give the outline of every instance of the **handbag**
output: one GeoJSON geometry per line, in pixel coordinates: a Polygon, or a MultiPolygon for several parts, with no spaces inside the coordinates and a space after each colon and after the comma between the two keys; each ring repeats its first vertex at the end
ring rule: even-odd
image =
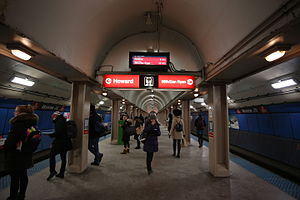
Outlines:
{"type": "Polygon", "coordinates": [[[142,132],[139,136],[139,138],[138,138],[140,142],[142,142],[144,144],[146,142],[148,135],[146,132],[142,132]]]}

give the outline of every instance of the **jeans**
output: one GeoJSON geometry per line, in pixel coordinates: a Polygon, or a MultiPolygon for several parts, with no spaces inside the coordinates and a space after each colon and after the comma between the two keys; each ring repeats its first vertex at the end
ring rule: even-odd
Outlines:
{"type": "Polygon", "coordinates": [[[10,174],[11,179],[10,190],[10,197],[13,198],[17,197],[19,189],[20,189],[20,195],[24,196],[25,198],[26,188],[27,190],[28,180],[27,169],[20,169],[22,170],[12,171],[10,174]]]}
{"type": "Polygon", "coordinates": [[[94,161],[94,162],[99,164],[101,161],[101,157],[102,159],[103,154],[99,152],[99,138],[92,138],[94,139],[89,139],[88,146],[89,151],[95,156],[94,161]]]}
{"type": "Polygon", "coordinates": [[[146,163],[148,172],[149,171],[151,171],[152,170],[151,163],[153,159],[154,152],[147,152],[146,163]]]}
{"type": "Polygon", "coordinates": [[[173,139],[173,154],[175,157],[176,153],[176,142],[178,146],[178,148],[177,156],[180,156],[181,146],[181,139],[173,139]]]}
{"type": "Polygon", "coordinates": [[[199,145],[199,147],[202,147],[203,143],[203,130],[197,130],[198,139],[199,145]]]}
{"type": "Polygon", "coordinates": [[[56,172],[55,171],[56,162],[55,158],[57,154],[60,154],[61,159],[61,163],[60,174],[64,174],[66,167],[66,161],[67,151],[65,150],[61,152],[59,152],[53,151],[51,148],[50,157],[50,173],[56,172]]]}

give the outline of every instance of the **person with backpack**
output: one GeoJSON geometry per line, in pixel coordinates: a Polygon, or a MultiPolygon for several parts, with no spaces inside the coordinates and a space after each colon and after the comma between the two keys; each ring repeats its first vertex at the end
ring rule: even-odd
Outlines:
{"type": "Polygon", "coordinates": [[[178,109],[174,109],[173,112],[174,116],[173,118],[171,127],[170,132],[171,137],[172,135],[173,143],[173,156],[175,156],[178,158],[180,158],[181,145],[181,141],[183,138],[184,134],[183,121],[181,118],[182,111],[178,109]],[[176,152],[176,145],[177,147],[177,155],[176,152]]]}
{"type": "Polygon", "coordinates": [[[161,135],[160,129],[160,125],[158,122],[155,114],[151,114],[149,117],[149,120],[147,124],[146,122],[143,132],[146,136],[146,140],[144,141],[144,145],[143,149],[147,154],[146,158],[146,162],[148,174],[149,175],[153,173],[151,164],[153,159],[154,152],[158,152],[158,139],[157,137],[161,135]]]}
{"type": "Polygon", "coordinates": [[[67,151],[71,150],[72,148],[72,144],[71,139],[68,135],[67,130],[66,118],[63,115],[64,108],[62,106],[58,111],[54,112],[51,116],[54,124],[54,133],[49,136],[54,138],[50,152],[49,160],[50,166],[50,173],[48,177],[47,178],[48,181],[52,179],[55,176],[59,178],[64,178],[64,174],[66,167],[66,163],[67,151]],[[56,163],[55,156],[59,154],[60,154],[61,160],[61,166],[60,171],[57,175],[57,173],[55,169],[56,163]]]}
{"type": "Polygon", "coordinates": [[[130,128],[132,124],[131,120],[129,120],[129,116],[126,114],[122,116],[124,117],[123,118],[124,122],[122,126],[123,130],[123,135],[122,140],[124,144],[124,149],[121,153],[121,154],[125,154],[129,153],[130,145],[129,140],[130,142],[130,128]]]}
{"type": "Polygon", "coordinates": [[[95,106],[91,104],[90,108],[89,127],[89,133],[88,150],[95,156],[94,161],[90,164],[92,165],[99,166],[103,156],[103,153],[100,153],[99,150],[99,140],[101,136],[105,135],[106,128],[104,126],[102,122],[103,122],[103,119],[96,113],[95,106]]]}
{"type": "Polygon", "coordinates": [[[204,128],[206,125],[204,120],[201,115],[200,113],[198,117],[195,121],[194,124],[196,128],[198,137],[199,147],[200,149],[203,145],[203,132],[204,128]]]}
{"type": "Polygon", "coordinates": [[[21,199],[19,200],[25,199],[26,189],[27,189],[28,181],[27,169],[33,167],[33,161],[32,156],[38,145],[39,141],[38,139],[36,143],[33,143],[33,137],[28,137],[31,133],[30,129],[36,129],[37,122],[38,120],[38,116],[34,114],[32,106],[28,105],[18,105],[15,110],[14,117],[10,120],[11,128],[7,138],[5,142],[4,148],[5,154],[5,166],[9,173],[11,178],[10,191],[10,196],[6,199],[9,200],[21,199]]]}

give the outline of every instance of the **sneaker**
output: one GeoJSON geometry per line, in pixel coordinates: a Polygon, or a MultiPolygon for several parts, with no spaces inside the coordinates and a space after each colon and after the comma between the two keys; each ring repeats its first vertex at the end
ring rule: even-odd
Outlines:
{"type": "Polygon", "coordinates": [[[121,154],[126,154],[127,152],[127,150],[125,148],[122,153],[121,151],[121,154]]]}
{"type": "Polygon", "coordinates": [[[47,181],[48,181],[56,175],[57,175],[57,172],[55,171],[53,172],[51,172],[47,179],[47,181]]]}
{"type": "Polygon", "coordinates": [[[55,176],[62,179],[64,179],[64,173],[60,173],[55,176]]]}
{"type": "Polygon", "coordinates": [[[135,147],[135,149],[140,149],[142,147],[135,147]]]}
{"type": "Polygon", "coordinates": [[[148,170],[148,175],[150,175],[154,172],[152,170],[148,170]]]}
{"type": "Polygon", "coordinates": [[[91,165],[98,166],[99,166],[99,163],[95,162],[92,162],[91,165]]]}
{"type": "Polygon", "coordinates": [[[176,158],[180,158],[180,155],[177,155],[176,158]]]}

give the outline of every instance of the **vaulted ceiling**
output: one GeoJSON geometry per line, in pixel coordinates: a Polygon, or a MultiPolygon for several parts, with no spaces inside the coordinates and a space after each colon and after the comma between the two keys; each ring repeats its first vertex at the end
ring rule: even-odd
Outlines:
{"type": "MultiPolygon", "coordinates": [[[[40,54],[28,64],[34,67],[39,66],[44,72],[48,72],[61,79],[69,81],[86,79],[95,80],[96,72],[112,71],[102,66],[113,66],[113,71],[130,71],[128,64],[128,51],[138,51],[157,50],[170,52],[172,62],[177,70],[191,71],[197,73],[204,67],[216,66],[230,54],[236,49],[239,54],[233,54],[228,60],[234,60],[239,70],[234,77],[220,74],[223,70],[218,70],[219,76],[215,73],[216,79],[229,82],[245,75],[240,66],[245,66],[249,69],[249,63],[238,63],[243,60],[242,53],[254,47],[258,50],[257,44],[264,39],[271,39],[272,33],[267,29],[275,24],[280,27],[295,20],[298,13],[286,12],[293,6],[298,8],[299,1],[277,0],[254,0],[250,1],[232,0],[212,0],[208,1],[202,0],[195,1],[187,0],[98,0],[55,0],[49,1],[29,0],[25,1],[9,0],[0,2],[0,12],[5,28],[16,32],[1,31],[7,36],[0,36],[2,54],[8,55],[5,49],[5,43],[19,41],[36,49],[40,54]],[[270,21],[274,13],[285,14],[269,26],[255,35],[254,31],[263,26],[266,21],[270,21]],[[236,47],[249,36],[256,39],[255,44],[252,39],[241,48],[236,47]],[[146,23],[148,15],[149,12],[152,24],[146,23]],[[260,40],[257,36],[263,36],[260,40]]],[[[172,91],[165,92],[156,90],[156,100],[150,100],[149,91],[112,91],[122,97],[125,97],[132,103],[146,110],[153,104],[158,111],[171,101],[188,92],[172,91]]],[[[248,69],[247,74],[253,72],[248,69]]],[[[254,56],[250,53],[245,56],[254,56]]],[[[214,80],[212,75],[209,80],[214,80]]]]}

